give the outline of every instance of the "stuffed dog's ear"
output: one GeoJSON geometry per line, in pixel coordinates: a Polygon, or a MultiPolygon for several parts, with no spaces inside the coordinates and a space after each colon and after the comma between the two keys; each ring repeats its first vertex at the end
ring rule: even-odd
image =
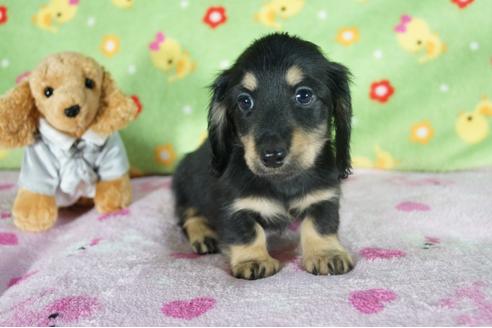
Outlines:
{"type": "Polygon", "coordinates": [[[125,95],[118,89],[109,72],[105,71],[103,78],[101,94],[100,105],[98,112],[90,128],[93,131],[103,135],[109,135],[125,127],[136,117],[138,109],[132,98],[125,95]]]}
{"type": "Polygon", "coordinates": [[[212,95],[208,116],[208,137],[211,147],[212,153],[211,166],[213,175],[219,176],[223,173],[229,161],[232,150],[232,146],[234,141],[235,131],[226,106],[224,102],[224,98],[228,83],[228,76],[227,72],[224,72],[216,79],[211,87],[212,95]]]}
{"type": "Polygon", "coordinates": [[[25,146],[34,142],[37,129],[37,125],[39,118],[39,113],[35,105],[34,99],[32,95],[28,81],[22,81],[19,85],[7,92],[4,96],[0,97],[0,146],[8,148],[19,147],[25,146]]]}
{"type": "Polygon", "coordinates": [[[329,74],[330,78],[329,84],[333,94],[333,114],[336,137],[335,143],[336,155],[336,163],[339,173],[339,178],[342,179],[347,178],[351,173],[350,143],[352,110],[351,97],[349,85],[350,81],[350,74],[347,68],[337,63],[330,62],[329,74]]]}

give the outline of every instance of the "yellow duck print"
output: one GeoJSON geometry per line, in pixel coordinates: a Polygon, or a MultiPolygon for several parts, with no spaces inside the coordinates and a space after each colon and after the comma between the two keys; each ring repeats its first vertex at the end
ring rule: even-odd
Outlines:
{"type": "Polygon", "coordinates": [[[419,63],[425,63],[438,57],[448,50],[446,45],[436,33],[432,32],[428,24],[424,20],[406,15],[402,15],[399,24],[395,26],[394,31],[396,32],[397,38],[402,48],[409,52],[417,54],[422,54],[419,59],[419,63]]]}
{"type": "Polygon", "coordinates": [[[114,5],[123,9],[128,9],[132,7],[134,2],[134,0],[112,0],[112,2],[114,5]]]}
{"type": "Polygon", "coordinates": [[[52,32],[57,32],[60,26],[73,19],[76,14],[80,0],[50,0],[47,4],[43,5],[40,9],[32,18],[33,24],[42,29],[52,32]]]}
{"type": "Polygon", "coordinates": [[[398,163],[389,152],[384,150],[378,145],[375,145],[375,151],[376,159],[373,161],[366,157],[354,157],[352,161],[354,166],[354,167],[365,168],[391,169],[395,168],[398,163]]]}
{"type": "Polygon", "coordinates": [[[182,79],[194,71],[196,64],[191,58],[188,52],[182,49],[181,45],[175,40],[165,36],[162,32],[158,32],[155,37],[154,41],[150,43],[149,47],[151,59],[155,67],[165,72],[174,70],[174,74],[169,77],[167,81],[172,82],[178,79],[182,79]]]}
{"type": "Polygon", "coordinates": [[[282,28],[281,24],[278,21],[279,18],[284,20],[289,18],[299,13],[302,9],[306,0],[272,0],[262,6],[260,10],[255,16],[255,20],[269,27],[274,28],[278,30],[282,28]]]}
{"type": "Polygon", "coordinates": [[[490,128],[489,127],[489,123],[486,116],[492,116],[492,102],[485,97],[476,107],[474,111],[470,112],[460,113],[456,121],[456,131],[459,137],[466,142],[471,144],[475,144],[481,142],[488,136],[490,128]]]}

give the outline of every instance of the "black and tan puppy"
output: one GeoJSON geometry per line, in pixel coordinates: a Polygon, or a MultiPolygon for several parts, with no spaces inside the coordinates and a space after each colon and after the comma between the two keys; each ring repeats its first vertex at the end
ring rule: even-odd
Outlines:
{"type": "Polygon", "coordinates": [[[213,95],[209,111],[209,139],[196,151],[186,156],[176,171],[173,186],[176,199],[176,212],[194,251],[200,254],[217,252],[219,241],[229,255],[233,275],[239,278],[254,279],[270,276],[279,271],[279,262],[268,254],[265,229],[282,230],[296,217],[302,220],[300,232],[304,268],[314,274],[342,274],[352,269],[352,258],[338,240],[340,180],[350,173],[349,143],[350,139],[351,101],[347,69],[342,65],[326,60],[316,45],[285,34],[272,34],[256,41],[241,55],[233,66],[218,77],[213,86],[213,95]],[[332,142],[332,126],[337,137],[332,142]]]}

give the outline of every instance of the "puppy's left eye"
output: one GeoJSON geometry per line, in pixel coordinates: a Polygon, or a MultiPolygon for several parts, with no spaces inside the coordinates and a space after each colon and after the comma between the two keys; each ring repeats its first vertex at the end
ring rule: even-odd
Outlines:
{"type": "Polygon", "coordinates": [[[295,97],[298,104],[305,106],[311,104],[314,100],[315,97],[312,90],[309,88],[305,87],[301,87],[296,90],[296,92],[295,97]]]}
{"type": "Polygon", "coordinates": [[[93,89],[95,87],[95,83],[92,79],[86,78],[85,80],[85,84],[86,88],[91,89],[93,89]]]}

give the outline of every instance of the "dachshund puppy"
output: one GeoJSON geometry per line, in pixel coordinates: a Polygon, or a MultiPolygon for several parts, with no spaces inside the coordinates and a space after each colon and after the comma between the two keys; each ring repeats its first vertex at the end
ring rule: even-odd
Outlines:
{"type": "Polygon", "coordinates": [[[173,187],[176,200],[176,211],[181,225],[195,252],[201,254],[218,252],[218,241],[229,255],[233,276],[245,279],[256,279],[274,275],[279,269],[279,261],[271,257],[267,249],[266,230],[283,230],[295,217],[302,220],[300,229],[303,264],[307,271],[314,274],[344,274],[353,268],[351,256],[338,241],[340,180],[350,175],[350,158],[349,151],[351,112],[351,100],[349,88],[349,73],[344,66],[327,60],[315,44],[284,34],[271,34],[256,41],[239,57],[234,65],[219,76],[211,88],[213,93],[208,116],[208,140],[197,150],[187,155],[176,170],[173,187]],[[332,141],[332,127],[337,137],[332,141]]]}

